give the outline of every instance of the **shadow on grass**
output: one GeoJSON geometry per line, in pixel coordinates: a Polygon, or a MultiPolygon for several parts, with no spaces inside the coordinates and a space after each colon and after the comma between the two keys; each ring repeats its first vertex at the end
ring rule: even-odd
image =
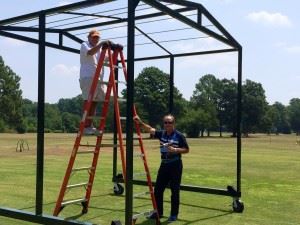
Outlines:
{"type": "MultiPolygon", "coordinates": [[[[224,212],[221,210],[224,213],[221,213],[218,215],[210,216],[202,218],[192,220],[180,219],[180,216],[174,225],[175,224],[185,225],[192,224],[198,224],[199,222],[213,219],[229,215],[233,213],[234,212],[224,212]]],[[[141,225],[150,225],[155,224],[155,220],[151,219],[144,221],[140,223],[137,224],[141,225]]],[[[165,225],[170,224],[167,220],[167,219],[168,218],[165,217],[161,218],[161,225],[165,225]]],[[[204,208],[206,208],[205,206],[204,208]]]]}
{"type": "MultiPolygon", "coordinates": [[[[195,224],[199,223],[202,221],[210,220],[221,217],[229,215],[233,213],[231,210],[226,210],[218,208],[209,207],[182,202],[181,203],[182,206],[191,207],[200,209],[216,211],[219,212],[217,215],[215,214],[211,216],[201,217],[201,212],[197,219],[189,220],[185,219],[181,219],[179,214],[178,222],[177,223],[182,225],[195,224]]],[[[82,214],[81,212],[82,206],[79,204],[75,204],[80,208],[80,212],[73,216],[65,217],[66,220],[77,220],[84,216],[86,220],[92,220],[106,216],[104,217],[115,214],[117,212],[125,214],[125,210],[123,207],[119,209],[111,207],[102,207],[91,205],[88,208],[98,211],[97,216],[93,215],[92,217],[87,214],[82,214]]],[[[100,198],[104,196],[112,196],[122,198],[124,198],[124,195],[105,194],[101,195],[95,195],[91,198],[100,198]]],[[[138,219],[136,224],[147,225],[155,224],[155,220],[151,220],[151,219],[143,221],[139,223],[138,219]]],[[[136,208],[144,208],[151,207],[151,204],[146,204],[142,203],[142,205],[136,205],[136,208]]],[[[161,220],[161,225],[169,224],[167,221],[167,217],[163,217],[161,220]]],[[[28,207],[25,207],[19,210],[25,210],[34,209],[36,206],[32,206],[28,207]]],[[[44,206],[51,205],[55,206],[55,202],[49,202],[43,204],[44,206]]],[[[147,198],[139,197],[139,199],[143,199],[147,200],[147,198]]],[[[165,201],[166,204],[170,204],[170,201],[165,201]]]]}

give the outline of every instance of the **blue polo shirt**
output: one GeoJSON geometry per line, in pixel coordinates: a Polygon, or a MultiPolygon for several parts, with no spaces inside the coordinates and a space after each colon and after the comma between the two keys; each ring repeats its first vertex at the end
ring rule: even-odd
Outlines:
{"type": "Polygon", "coordinates": [[[160,140],[160,146],[161,158],[163,162],[172,162],[181,159],[181,154],[179,153],[169,153],[168,154],[167,149],[169,145],[176,148],[185,148],[189,149],[189,147],[183,134],[180,132],[176,130],[174,130],[169,136],[165,130],[161,130],[159,131],[155,131],[154,137],[160,140]]]}

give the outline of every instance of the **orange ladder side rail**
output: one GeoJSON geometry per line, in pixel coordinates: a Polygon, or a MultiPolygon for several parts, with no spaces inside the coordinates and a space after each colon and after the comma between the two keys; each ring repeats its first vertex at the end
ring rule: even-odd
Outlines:
{"type": "MultiPolygon", "coordinates": [[[[114,82],[113,88],[114,102],[114,106],[116,118],[116,124],[118,136],[120,149],[120,153],[122,165],[122,170],[123,174],[124,182],[126,181],[126,159],[124,146],[123,139],[121,123],[120,118],[120,112],[118,100],[118,95],[115,83],[114,82]]],[[[113,51],[116,55],[117,58],[118,56],[118,50],[113,51]]],[[[115,79],[115,74],[113,73],[114,81],[115,79]]],[[[116,64],[116,60],[115,62],[114,66],[116,64]]]]}
{"type": "Polygon", "coordinates": [[[103,49],[101,53],[95,73],[88,98],[88,100],[84,106],[84,111],[80,124],[76,139],[68,165],[60,191],[53,214],[56,217],[59,213],[61,208],[61,204],[63,200],[68,182],[71,174],[72,170],[76,157],[77,152],[79,147],[85,125],[86,118],[91,106],[91,102],[92,102],[96,87],[97,87],[98,81],[103,64],[105,56],[107,49],[103,49]]]}

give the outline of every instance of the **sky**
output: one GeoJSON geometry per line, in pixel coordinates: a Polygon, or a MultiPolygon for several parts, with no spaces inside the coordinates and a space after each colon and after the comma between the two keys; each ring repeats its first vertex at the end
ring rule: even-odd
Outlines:
{"type": "MultiPolygon", "coordinates": [[[[300,19],[299,15],[300,1],[295,0],[198,0],[193,0],[194,2],[201,3],[243,47],[243,82],[247,79],[263,84],[267,101],[271,104],[277,101],[287,106],[292,98],[300,98],[300,68],[299,64],[300,52],[300,19]]],[[[192,96],[195,85],[203,75],[210,73],[219,78],[237,78],[237,56],[234,52],[221,55],[214,55],[195,57],[180,58],[175,60],[175,85],[187,100],[192,96]]],[[[71,98],[76,96],[80,93],[79,82],[79,55],[46,48],[46,102],[55,103],[61,98],[71,98]]],[[[33,101],[37,101],[37,74],[38,50],[36,45],[7,38],[0,36],[0,54],[6,63],[21,79],[20,83],[23,94],[23,98],[27,98],[33,101]]],[[[72,0],[53,0],[49,1],[31,0],[11,0],[1,4],[0,11],[0,20],[78,1],[72,0]]],[[[135,70],[137,74],[146,66],[156,66],[169,73],[168,62],[163,60],[156,62],[136,63],[135,70]]],[[[191,49],[196,49],[200,42],[191,40],[188,44],[182,45],[171,43],[168,47],[177,50],[189,51],[191,49]]],[[[205,40],[205,46],[217,47],[216,43],[205,40]]],[[[119,0],[122,4],[126,4],[126,0],[119,0]]],[[[107,32],[106,38],[112,33],[107,32]]],[[[146,51],[151,52],[151,47],[146,51]]],[[[185,35],[189,36],[188,30],[185,35]]],[[[80,46],[73,45],[78,49],[80,46]]]]}

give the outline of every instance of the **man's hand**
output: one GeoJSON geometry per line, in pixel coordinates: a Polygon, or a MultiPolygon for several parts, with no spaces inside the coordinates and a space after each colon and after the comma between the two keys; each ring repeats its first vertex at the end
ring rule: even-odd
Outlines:
{"type": "Polygon", "coordinates": [[[133,117],[133,120],[138,123],[141,124],[143,124],[143,122],[138,115],[137,115],[133,117]]]}
{"type": "Polygon", "coordinates": [[[178,148],[172,147],[174,146],[169,145],[168,148],[168,152],[173,153],[177,153],[178,152],[178,148]]]}

